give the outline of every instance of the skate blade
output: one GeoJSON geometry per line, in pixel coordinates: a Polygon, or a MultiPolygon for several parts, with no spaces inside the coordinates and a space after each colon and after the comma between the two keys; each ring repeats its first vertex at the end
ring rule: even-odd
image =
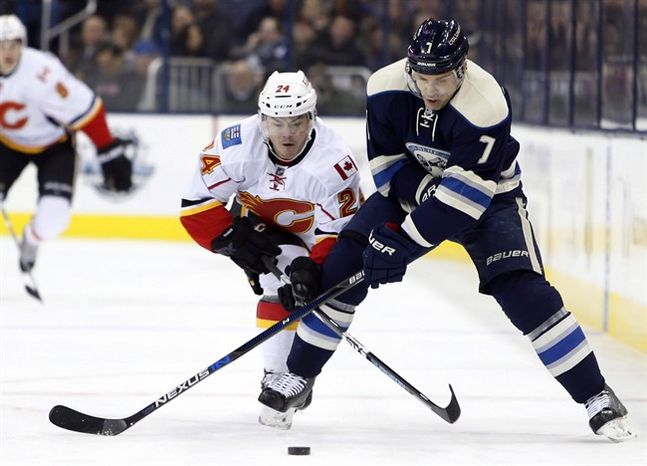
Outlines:
{"type": "Polygon", "coordinates": [[[263,425],[274,428],[284,430],[290,430],[292,423],[292,419],[296,411],[294,407],[285,412],[280,412],[266,406],[264,405],[258,418],[258,422],[263,425]]]}
{"type": "Polygon", "coordinates": [[[619,443],[635,437],[635,435],[630,430],[629,422],[626,416],[612,420],[603,425],[595,434],[605,436],[614,442],[619,443]]]}

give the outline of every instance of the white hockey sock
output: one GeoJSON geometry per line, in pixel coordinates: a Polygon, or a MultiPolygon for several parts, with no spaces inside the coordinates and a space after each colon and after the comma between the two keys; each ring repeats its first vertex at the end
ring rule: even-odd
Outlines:
{"type": "Polygon", "coordinates": [[[45,195],[40,198],[34,215],[30,224],[31,234],[38,240],[46,240],[54,238],[59,235],[66,229],[69,224],[71,215],[71,204],[68,199],[58,196],[45,195]]]}
{"type": "Polygon", "coordinates": [[[262,344],[262,350],[265,370],[275,372],[287,372],[287,357],[290,351],[294,337],[296,331],[287,329],[280,332],[262,344]]]}

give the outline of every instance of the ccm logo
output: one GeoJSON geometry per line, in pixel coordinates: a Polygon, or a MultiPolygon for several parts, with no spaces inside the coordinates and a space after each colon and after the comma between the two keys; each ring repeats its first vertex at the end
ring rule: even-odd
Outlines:
{"type": "Polygon", "coordinates": [[[385,253],[391,255],[395,254],[395,249],[391,247],[386,246],[380,242],[374,239],[371,232],[369,236],[369,242],[373,248],[380,252],[381,253],[385,253]]]}
{"type": "Polygon", "coordinates": [[[487,258],[486,265],[490,266],[489,265],[499,260],[506,259],[512,257],[529,257],[528,251],[524,250],[511,250],[505,252],[497,253],[487,258]]]}

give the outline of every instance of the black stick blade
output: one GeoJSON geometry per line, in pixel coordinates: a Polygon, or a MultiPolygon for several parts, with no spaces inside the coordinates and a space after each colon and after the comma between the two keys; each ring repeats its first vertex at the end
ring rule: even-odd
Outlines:
{"type": "Polygon", "coordinates": [[[114,436],[119,434],[126,430],[129,426],[125,419],[110,419],[94,417],[77,411],[62,405],[57,405],[51,409],[49,416],[49,420],[55,425],[64,429],[84,433],[108,436],[114,436]]]}
{"type": "Polygon", "coordinates": [[[43,301],[37,289],[28,285],[25,285],[25,289],[28,294],[36,299],[42,303],[43,301]]]}
{"type": "Polygon", "coordinates": [[[441,417],[445,420],[449,423],[454,423],[459,418],[461,413],[461,409],[451,384],[450,383],[449,387],[452,396],[449,404],[444,410],[446,415],[441,417]]]}

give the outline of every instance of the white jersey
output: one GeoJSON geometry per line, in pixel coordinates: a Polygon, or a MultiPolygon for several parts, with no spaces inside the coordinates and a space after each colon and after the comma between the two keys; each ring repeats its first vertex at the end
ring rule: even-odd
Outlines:
{"type": "MultiPolygon", "coordinates": [[[[297,163],[290,166],[275,164],[270,157],[260,130],[260,117],[255,115],[221,131],[214,141],[200,153],[198,166],[192,180],[182,198],[190,200],[201,200],[200,205],[205,206],[212,202],[226,204],[235,194],[239,203],[269,223],[299,236],[309,248],[319,239],[329,234],[337,235],[360,206],[361,199],[359,176],[356,162],[351,151],[338,134],[318,118],[315,122],[313,138],[307,145],[305,154],[297,163]]],[[[194,202],[192,210],[201,210],[194,202]]]]}
{"type": "Polygon", "coordinates": [[[0,75],[0,142],[7,146],[20,152],[34,154],[41,152],[48,146],[66,138],[65,127],[74,130],[80,128],[100,110],[100,101],[89,87],[72,75],[54,55],[30,48],[24,47],[19,61],[15,69],[9,75],[0,75]]]}

